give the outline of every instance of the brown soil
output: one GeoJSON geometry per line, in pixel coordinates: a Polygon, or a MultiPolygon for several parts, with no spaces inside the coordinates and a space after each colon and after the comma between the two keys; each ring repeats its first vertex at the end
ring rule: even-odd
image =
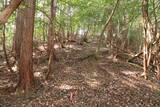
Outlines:
{"type": "Polygon", "coordinates": [[[47,81],[44,80],[47,70],[47,59],[44,52],[42,55],[37,53],[35,54],[37,55],[34,60],[34,72],[36,79],[36,90],[33,94],[29,96],[17,95],[13,92],[13,87],[15,87],[18,78],[17,73],[10,73],[3,69],[0,70],[0,107],[36,107],[128,107],[160,107],[160,82],[156,79],[155,75],[151,75],[148,80],[146,80],[139,76],[142,72],[142,68],[129,63],[122,60],[113,59],[109,53],[108,49],[102,49],[101,55],[94,56],[95,49],[94,44],[86,44],[81,46],[74,43],[68,48],[62,49],[58,49],[56,53],[59,60],[55,62],[54,69],[50,75],[47,81]]]}

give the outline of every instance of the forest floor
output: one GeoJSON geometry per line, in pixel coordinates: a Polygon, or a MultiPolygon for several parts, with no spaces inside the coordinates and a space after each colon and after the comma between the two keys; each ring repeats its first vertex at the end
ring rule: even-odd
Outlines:
{"type": "Polygon", "coordinates": [[[143,71],[142,67],[139,67],[120,59],[113,59],[108,49],[102,48],[102,52],[96,57],[92,55],[95,51],[96,44],[90,43],[82,45],[78,45],[77,43],[72,43],[66,48],[62,49],[58,49],[56,52],[58,60],[53,66],[55,70],[49,75],[49,79],[46,81],[44,77],[47,71],[47,64],[46,53],[37,52],[34,58],[34,74],[36,78],[36,90],[33,94],[29,96],[17,95],[13,92],[13,88],[16,84],[18,80],[17,72],[11,73],[7,71],[0,69],[0,107],[160,107],[160,81],[158,81],[154,75],[150,76],[148,80],[146,80],[139,76],[143,71]]]}

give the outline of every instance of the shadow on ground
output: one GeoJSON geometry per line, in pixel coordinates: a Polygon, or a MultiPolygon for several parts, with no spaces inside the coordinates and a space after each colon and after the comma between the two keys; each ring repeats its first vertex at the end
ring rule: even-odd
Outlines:
{"type": "Polygon", "coordinates": [[[17,80],[13,80],[17,76],[14,74],[8,74],[8,78],[5,72],[1,72],[0,75],[1,76],[0,83],[1,87],[0,88],[0,105],[3,106],[22,107],[20,106],[35,107],[57,106],[68,107],[122,107],[126,106],[141,107],[148,107],[146,106],[159,107],[160,105],[160,86],[159,82],[153,77],[148,80],[145,80],[138,76],[142,73],[142,69],[124,61],[114,60],[110,57],[108,50],[103,49],[104,53],[98,56],[98,58],[90,57],[84,58],[93,53],[95,49],[93,44],[89,44],[84,46],[75,45],[75,44],[66,49],[61,49],[57,50],[57,54],[60,61],[56,62],[55,61],[54,70],[50,76],[48,82],[43,79],[47,69],[46,65],[47,61],[45,60],[39,64],[34,66],[36,78],[39,79],[42,85],[38,87],[36,93],[29,97],[17,96],[11,93],[4,93],[6,88],[16,84],[17,80]],[[14,78],[10,78],[11,75],[15,77],[14,78]]]}

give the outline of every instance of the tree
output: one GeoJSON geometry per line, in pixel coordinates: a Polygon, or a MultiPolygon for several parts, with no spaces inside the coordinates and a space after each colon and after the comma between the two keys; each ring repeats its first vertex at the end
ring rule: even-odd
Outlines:
{"type": "Polygon", "coordinates": [[[55,28],[55,22],[56,8],[56,0],[51,0],[51,4],[50,15],[51,17],[48,30],[48,56],[50,56],[51,51],[53,46],[55,45],[53,45],[54,43],[55,28]]]}
{"type": "Polygon", "coordinates": [[[158,58],[159,48],[158,44],[160,37],[158,39],[157,36],[157,18],[155,10],[156,9],[155,6],[155,1],[153,0],[153,8],[154,20],[154,24],[152,24],[152,22],[149,16],[149,1],[147,0],[143,0],[142,3],[142,9],[143,21],[144,27],[143,25],[144,31],[144,39],[143,56],[143,67],[144,71],[142,75],[143,77],[144,75],[145,79],[147,79],[149,68],[151,62],[151,58],[155,62],[154,64],[156,67],[157,75],[159,79],[160,77],[160,69],[159,62],[158,58]],[[152,57],[154,54],[154,59],[152,57]]]}
{"type": "MultiPolygon", "coordinates": [[[[16,60],[19,61],[20,55],[20,49],[22,41],[23,29],[24,23],[23,19],[24,21],[24,8],[19,8],[17,13],[16,22],[16,29],[13,42],[13,46],[15,54],[16,60]]],[[[24,5],[24,2],[22,2],[21,5],[24,5]]]]}
{"type": "MultiPolygon", "coordinates": [[[[32,70],[33,70],[32,53],[33,55],[33,39],[34,27],[34,23],[35,7],[35,0],[26,0],[28,1],[24,1],[25,6],[24,9],[24,17],[21,23],[23,23],[22,30],[22,40],[20,52],[20,56],[19,65],[20,63],[19,70],[19,83],[17,85],[17,91],[20,92],[25,92],[27,93],[33,90],[34,86],[34,78],[32,70]]],[[[21,27],[21,24],[20,25],[21,27]]]]}
{"type": "Polygon", "coordinates": [[[51,9],[50,10],[51,14],[51,18],[49,27],[48,36],[48,53],[49,57],[48,66],[48,72],[46,78],[47,79],[49,75],[49,74],[52,70],[53,62],[54,59],[55,61],[56,57],[54,47],[55,32],[55,23],[56,9],[57,0],[51,0],[51,9]]]}
{"type": "Polygon", "coordinates": [[[104,26],[100,35],[100,37],[98,43],[97,52],[99,52],[102,40],[102,38],[106,29],[108,26],[110,22],[111,21],[114,14],[118,6],[120,0],[117,0],[116,5],[115,3],[114,9],[113,9],[111,14],[110,15],[110,16],[106,22],[104,26]]]}

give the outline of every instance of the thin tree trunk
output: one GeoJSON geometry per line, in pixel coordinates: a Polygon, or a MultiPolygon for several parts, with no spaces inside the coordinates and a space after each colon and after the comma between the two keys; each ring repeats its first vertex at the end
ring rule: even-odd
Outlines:
{"type": "Polygon", "coordinates": [[[144,29],[144,59],[143,63],[144,67],[144,71],[142,75],[143,76],[144,76],[146,80],[147,78],[148,67],[150,64],[151,57],[152,51],[151,46],[154,42],[155,40],[156,42],[156,34],[157,36],[156,31],[156,29],[154,29],[150,19],[149,17],[148,6],[148,0],[143,0],[142,3],[142,13],[143,17],[144,29]]]}
{"type": "MultiPolygon", "coordinates": [[[[48,56],[50,56],[52,48],[54,48],[54,42],[53,44],[55,37],[54,38],[55,35],[55,30],[54,29],[55,25],[54,27],[55,21],[55,17],[56,7],[55,3],[58,1],[55,0],[51,0],[51,11],[50,9],[51,13],[50,11],[51,15],[51,18],[48,31],[48,56]]],[[[52,55],[56,58],[55,54],[53,53],[55,55],[52,55]]]]}
{"type": "Polygon", "coordinates": [[[7,54],[6,47],[6,43],[5,30],[5,25],[4,23],[3,32],[3,48],[4,54],[6,61],[7,66],[11,73],[12,71],[13,73],[13,71],[9,62],[9,60],[7,54]]]}
{"type": "Polygon", "coordinates": [[[108,26],[107,31],[106,46],[108,44],[109,45],[109,49],[112,49],[112,45],[110,44],[112,44],[113,36],[113,27],[112,23],[113,25],[112,20],[108,26]],[[108,42],[108,43],[107,44],[107,42],[108,42]]]}
{"type": "Polygon", "coordinates": [[[100,35],[99,41],[98,42],[98,46],[96,52],[98,53],[100,49],[102,40],[102,38],[106,29],[110,22],[118,6],[120,0],[117,0],[116,4],[115,4],[114,8],[111,13],[107,21],[106,22],[106,23],[100,35]]]}
{"type": "Polygon", "coordinates": [[[49,42],[48,47],[48,52],[49,50],[48,55],[49,55],[48,68],[48,72],[46,76],[46,79],[48,79],[49,75],[52,71],[53,63],[54,60],[56,60],[56,58],[54,46],[55,31],[55,23],[56,9],[57,0],[51,0],[51,19],[53,20],[50,20],[49,32],[48,39],[48,44],[49,42]]]}
{"type": "Polygon", "coordinates": [[[158,39],[157,36],[157,32],[158,24],[156,12],[155,0],[153,0],[153,5],[152,3],[153,8],[154,20],[155,21],[154,24],[154,32],[155,30],[154,35],[155,39],[156,38],[155,44],[156,54],[155,52],[156,57],[155,55],[156,58],[155,60],[156,64],[156,68],[158,68],[156,70],[157,74],[157,78],[160,79],[160,62],[158,57],[159,51],[160,53],[160,48],[158,42],[159,42],[160,36],[158,39]],[[157,43],[156,44],[156,42],[157,42],[157,43]]]}

